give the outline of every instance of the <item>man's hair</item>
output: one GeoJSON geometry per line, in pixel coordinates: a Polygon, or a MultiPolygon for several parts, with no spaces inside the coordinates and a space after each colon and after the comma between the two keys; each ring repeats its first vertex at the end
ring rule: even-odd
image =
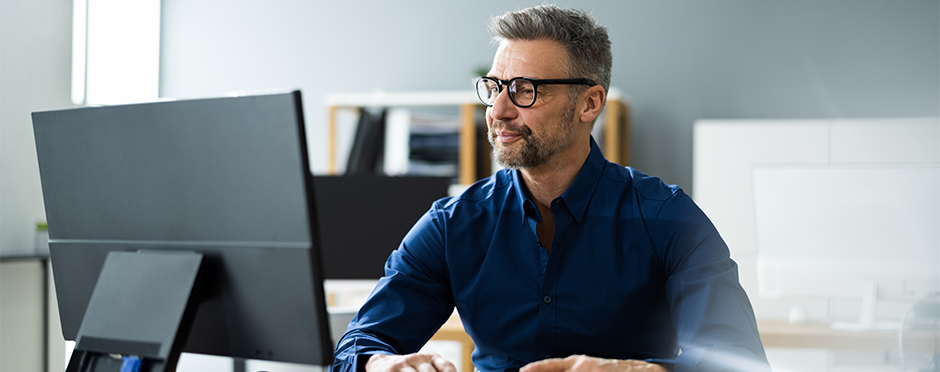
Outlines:
{"type": "Polygon", "coordinates": [[[558,8],[554,5],[540,5],[493,17],[489,29],[494,36],[494,41],[500,43],[507,40],[550,40],[560,43],[565,49],[567,54],[566,69],[569,78],[590,78],[603,87],[605,91],[609,91],[612,63],[611,44],[608,35],[607,28],[598,24],[591,15],[579,10],[558,8]]]}

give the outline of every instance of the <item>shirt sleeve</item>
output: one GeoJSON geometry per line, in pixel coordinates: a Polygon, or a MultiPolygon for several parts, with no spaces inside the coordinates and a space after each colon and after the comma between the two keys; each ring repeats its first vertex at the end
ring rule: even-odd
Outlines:
{"type": "Polygon", "coordinates": [[[416,352],[428,341],[453,312],[454,302],[447,274],[444,250],[444,229],[436,203],[415,225],[404,238],[399,248],[392,252],[385,265],[385,273],[368,299],[350,323],[345,334],[339,341],[334,356],[332,372],[354,372],[364,370],[365,361],[373,354],[406,354],[416,352]]]}
{"type": "Polygon", "coordinates": [[[654,246],[661,258],[666,277],[666,293],[681,353],[674,362],[676,371],[770,371],[759,335],[753,310],[746,294],[739,282],[737,264],[731,259],[728,248],[711,222],[685,193],[679,190],[664,202],[649,227],[654,246]]]}

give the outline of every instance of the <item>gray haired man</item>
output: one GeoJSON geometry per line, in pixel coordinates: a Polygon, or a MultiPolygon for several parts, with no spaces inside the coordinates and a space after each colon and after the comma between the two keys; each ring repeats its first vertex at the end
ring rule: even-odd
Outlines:
{"type": "Polygon", "coordinates": [[[607,162],[589,133],[604,105],[610,83],[612,56],[607,31],[584,12],[543,5],[495,17],[490,28],[499,44],[490,72],[475,83],[478,95],[487,108],[486,119],[496,160],[506,168],[472,186],[458,196],[441,199],[419,220],[386,262],[385,274],[338,344],[333,367],[335,372],[453,372],[456,367],[439,356],[416,353],[456,308],[475,345],[473,364],[482,372],[645,371],[688,370],[702,371],[733,370],[757,371],[769,369],[749,301],[738,281],[736,265],[711,222],[682,190],[631,168],[607,162]]]}

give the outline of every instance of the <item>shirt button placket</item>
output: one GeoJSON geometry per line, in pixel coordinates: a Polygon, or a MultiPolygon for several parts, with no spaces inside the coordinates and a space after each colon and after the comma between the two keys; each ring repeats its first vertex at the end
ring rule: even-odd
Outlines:
{"type": "Polygon", "coordinates": [[[542,304],[540,304],[540,338],[539,343],[541,351],[545,353],[545,359],[549,359],[552,358],[552,351],[554,348],[554,342],[551,341],[555,332],[554,328],[553,321],[549,320],[554,318],[554,310],[553,297],[549,294],[545,294],[541,299],[542,304]]]}

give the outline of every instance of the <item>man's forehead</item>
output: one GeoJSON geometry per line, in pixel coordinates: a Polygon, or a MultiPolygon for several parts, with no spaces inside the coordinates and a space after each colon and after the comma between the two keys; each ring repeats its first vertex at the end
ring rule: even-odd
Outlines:
{"type": "Polygon", "coordinates": [[[565,71],[565,63],[567,56],[563,46],[557,42],[549,40],[503,40],[499,44],[489,76],[504,79],[516,77],[551,78],[561,78],[565,71]]]}

